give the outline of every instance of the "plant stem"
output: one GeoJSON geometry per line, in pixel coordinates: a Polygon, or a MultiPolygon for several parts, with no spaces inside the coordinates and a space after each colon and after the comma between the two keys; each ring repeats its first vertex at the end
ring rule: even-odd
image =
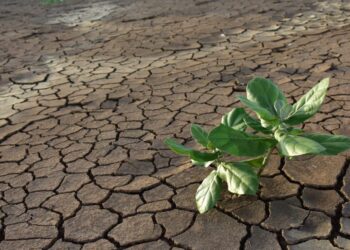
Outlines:
{"type": "Polygon", "coordinates": [[[268,160],[274,148],[270,148],[266,154],[263,161],[262,165],[258,172],[259,177],[261,174],[261,173],[268,162],[268,160]]]}

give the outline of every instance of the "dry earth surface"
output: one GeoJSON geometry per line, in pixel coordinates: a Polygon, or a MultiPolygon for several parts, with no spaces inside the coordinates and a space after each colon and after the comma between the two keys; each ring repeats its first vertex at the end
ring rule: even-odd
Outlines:
{"type": "Polygon", "coordinates": [[[330,91],[321,112],[305,125],[306,130],[350,135],[350,3],[346,1],[286,0],[234,0],[166,0],[66,1],[62,4],[46,6],[35,0],[0,0],[0,249],[12,250],[29,249],[174,249],[307,250],[350,249],[350,181],[349,154],[328,158],[301,158],[291,161],[273,157],[263,174],[260,191],[257,197],[234,197],[225,192],[216,209],[202,216],[195,211],[194,196],[197,186],[209,171],[191,166],[187,159],[174,155],[161,143],[165,137],[174,137],[192,146],[189,130],[190,123],[195,122],[209,129],[220,121],[220,116],[238,104],[235,96],[242,93],[248,80],[255,76],[269,77],[281,86],[292,102],[325,76],[331,76],[330,91]]]}

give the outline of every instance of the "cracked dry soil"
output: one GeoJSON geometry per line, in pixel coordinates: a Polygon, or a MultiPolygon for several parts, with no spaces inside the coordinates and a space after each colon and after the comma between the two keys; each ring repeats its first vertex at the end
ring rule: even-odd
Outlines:
{"type": "Polygon", "coordinates": [[[0,249],[8,250],[33,249],[210,249],[271,250],[350,249],[350,153],[332,157],[303,157],[288,162],[273,155],[261,178],[261,190],[257,197],[235,197],[225,192],[216,209],[204,215],[197,214],[194,202],[195,189],[208,172],[203,169],[191,167],[187,159],[172,154],[162,143],[164,137],[175,137],[192,146],[188,127],[194,122],[209,128],[220,121],[220,117],[238,103],[235,96],[242,93],[248,80],[257,75],[271,78],[286,92],[290,101],[294,101],[324,76],[331,76],[331,85],[322,111],[305,125],[306,130],[350,135],[350,3],[338,0],[321,1],[225,0],[210,1],[196,0],[162,0],[68,1],[60,5],[44,6],[33,0],[1,0],[0,8],[0,249]]]}

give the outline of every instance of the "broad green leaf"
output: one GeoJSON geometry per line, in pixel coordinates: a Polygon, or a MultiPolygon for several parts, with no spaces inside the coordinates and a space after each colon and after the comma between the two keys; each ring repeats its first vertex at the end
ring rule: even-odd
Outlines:
{"type": "Polygon", "coordinates": [[[177,143],[175,140],[171,139],[166,139],[164,142],[172,151],[180,155],[185,155],[189,156],[193,150],[182,145],[177,143]]]}
{"type": "Polygon", "coordinates": [[[282,100],[277,100],[274,105],[274,107],[278,116],[282,121],[286,119],[288,117],[292,110],[292,106],[286,102],[280,101],[282,100]]]}
{"type": "Polygon", "coordinates": [[[177,143],[172,139],[165,139],[165,144],[174,152],[180,155],[184,155],[188,156],[194,161],[197,163],[201,163],[203,164],[207,162],[216,160],[218,158],[219,152],[211,153],[206,152],[202,152],[188,148],[182,145],[177,143]]]}
{"type": "Polygon", "coordinates": [[[282,109],[285,104],[286,103],[281,100],[276,100],[274,103],[274,110],[276,111],[277,115],[281,109],[282,109]]]}
{"type": "Polygon", "coordinates": [[[239,130],[245,130],[246,126],[244,119],[247,115],[247,114],[243,108],[233,108],[230,112],[226,114],[222,117],[221,124],[223,124],[234,129],[239,130]]]}
{"type": "Polygon", "coordinates": [[[293,127],[289,127],[288,129],[287,127],[287,133],[291,135],[299,135],[304,134],[304,130],[297,128],[293,127]]]}
{"type": "Polygon", "coordinates": [[[191,133],[194,139],[200,144],[205,147],[207,147],[209,143],[208,137],[208,133],[202,128],[199,125],[193,124],[191,126],[191,133]]]}
{"type": "Polygon", "coordinates": [[[206,177],[198,188],[196,194],[196,204],[198,209],[200,213],[204,213],[214,207],[216,203],[220,196],[222,183],[217,171],[214,170],[206,177]]]}
{"type": "Polygon", "coordinates": [[[326,95],[327,89],[329,85],[329,78],[325,78],[315,86],[302,97],[294,104],[291,111],[289,117],[285,121],[286,124],[293,125],[300,124],[314,115],[319,109],[326,95]]]}
{"type": "Polygon", "coordinates": [[[237,163],[223,163],[218,166],[218,172],[221,179],[227,182],[228,190],[232,193],[240,194],[240,195],[244,194],[255,195],[258,189],[259,183],[258,176],[254,169],[247,164],[241,163],[235,162],[237,163]]]}
{"type": "Polygon", "coordinates": [[[304,137],[292,135],[286,135],[282,137],[277,146],[281,154],[285,156],[295,156],[307,154],[318,154],[326,149],[320,144],[313,140],[304,137]]]}
{"type": "Polygon", "coordinates": [[[213,161],[217,159],[219,154],[218,152],[212,153],[202,152],[194,150],[193,149],[191,153],[190,151],[190,158],[195,161],[205,163],[203,162],[213,161]]]}
{"type": "Polygon", "coordinates": [[[253,102],[242,96],[240,96],[239,99],[242,103],[254,111],[262,121],[272,125],[276,123],[278,120],[277,116],[275,115],[265,108],[254,102],[253,102]]]}
{"type": "Polygon", "coordinates": [[[261,156],[254,158],[241,161],[239,162],[249,164],[251,167],[258,168],[258,169],[262,167],[264,162],[265,156],[266,155],[262,156],[261,156]]]}
{"type": "Polygon", "coordinates": [[[271,114],[278,115],[275,109],[275,105],[276,101],[280,101],[282,106],[287,103],[287,101],[281,90],[272,81],[263,78],[257,77],[252,80],[248,83],[246,91],[247,91],[247,99],[252,102],[268,110],[271,114]]]}
{"type": "Polygon", "coordinates": [[[206,168],[210,166],[214,161],[203,162],[199,162],[194,160],[191,160],[192,164],[195,165],[200,166],[204,166],[206,168]]]}
{"type": "Polygon", "coordinates": [[[325,155],[336,155],[340,153],[349,149],[350,149],[350,138],[346,136],[339,135],[321,134],[320,134],[307,133],[302,135],[302,137],[305,137],[314,141],[315,141],[321,145],[327,150],[320,152],[320,154],[325,155]]]}
{"type": "Polygon", "coordinates": [[[226,126],[221,124],[221,125],[212,130],[209,135],[209,139],[216,148],[233,155],[238,156],[259,156],[264,154],[270,147],[274,146],[274,140],[249,134],[242,131],[238,131],[226,126]]]}
{"type": "Polygon", "coordinates": [[[264,128],[259,121],[256,120],[248,115],[244,118],[245,123],[246,123],[247,127],[248,126],[259,132],[261,132],[265,134],[267,134],[271,133],[271,127],[264,128]]]}

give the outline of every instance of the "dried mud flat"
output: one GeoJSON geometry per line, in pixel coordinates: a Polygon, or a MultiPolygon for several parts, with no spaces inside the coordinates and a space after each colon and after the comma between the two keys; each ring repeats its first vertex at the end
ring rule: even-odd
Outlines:
{"type": "Polygon", "coordinates": [[[235,96],[242,93],[248,80],[257,75],[271,78],[285,91],[291,101],[300,96],[324,76],[331,76],[331,86],[321,112],[305,125],[307,130],[350,135],[350,4],[345,1],[238,1],[151,0],[147,1],[67,1],[63,5],[41,6],[38,1],[1,0],[0,8],[0,249],[261,249],[350,249],[350,182],[349,153],[330,158],[317,157],[286,161],[274,156],[264,172],[258,197],[232,197],[226,192],[216,208],[207,214],[199,216],[194,205],[195,190],[207,173],[204,169],[191,167],[187,159],[172,154],[162,143],[165,137],[175,137],[191,145],[189,126],[193,121],[208,128],[220,121],[220,117],[238,103],[235,96]]]}

